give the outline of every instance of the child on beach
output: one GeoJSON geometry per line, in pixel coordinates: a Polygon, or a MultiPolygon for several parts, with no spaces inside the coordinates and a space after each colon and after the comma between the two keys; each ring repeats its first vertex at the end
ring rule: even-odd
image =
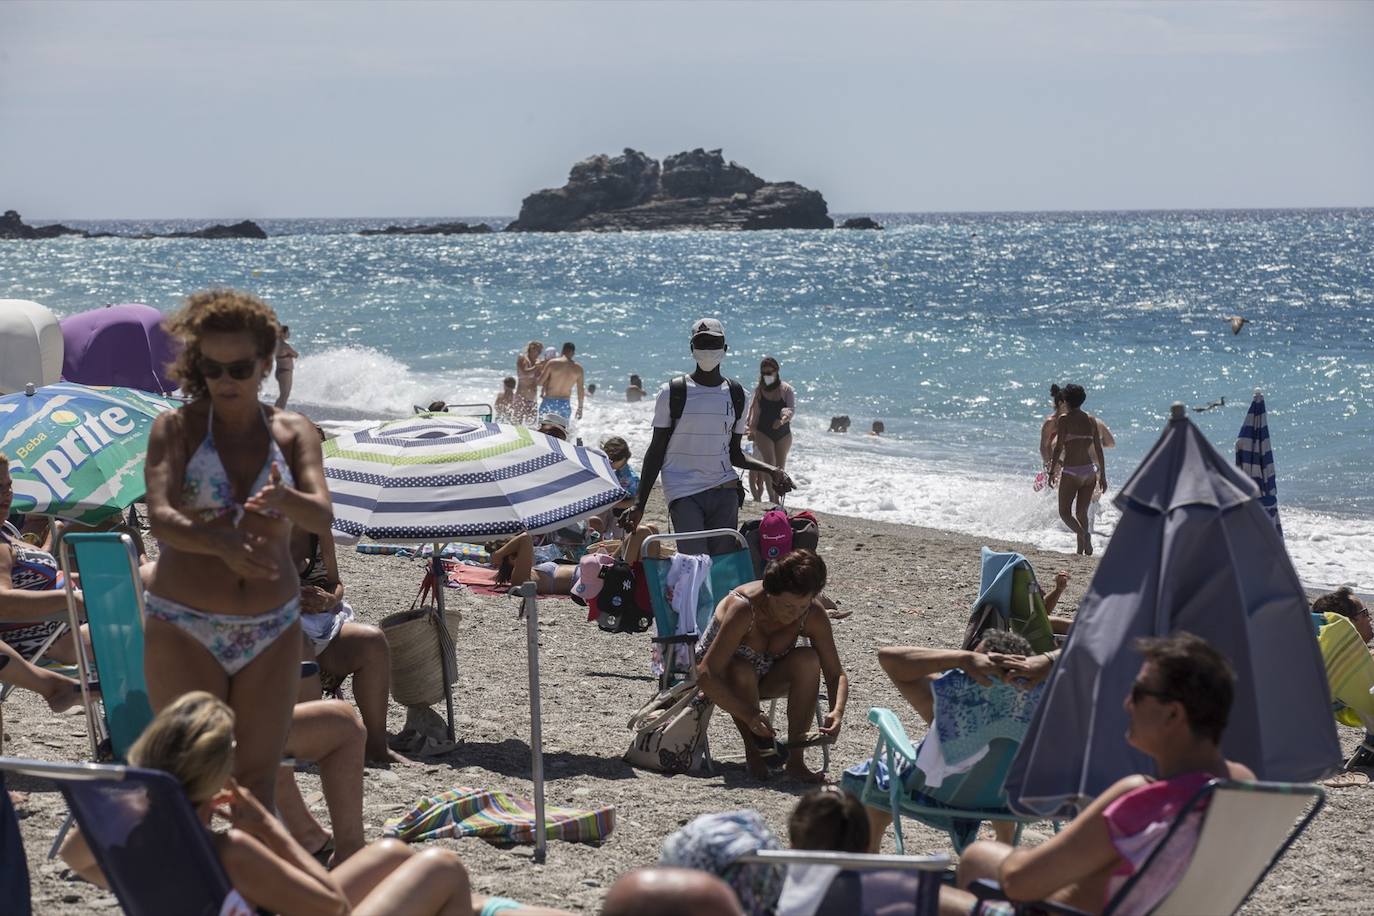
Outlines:
{"type": "Polygon", "coordinates": [[[509,423],[516,422],[515,413],[517,408],[516,393],[517,378],[513,377],[505,377],[503,381],[503,390],[497,394],[494,403],[494,420],[499,423],[509,423]]]}

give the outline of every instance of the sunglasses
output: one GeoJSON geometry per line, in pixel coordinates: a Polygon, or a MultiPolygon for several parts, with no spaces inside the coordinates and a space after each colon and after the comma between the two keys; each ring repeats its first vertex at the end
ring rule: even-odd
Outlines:
{"type": "Polygon", "coordinates": [[[258,359],[247,359],[226,363],[222,363],[203,357],[198,361],[198,366],[203,376],[208,379],[217,379],[226,373],[234,380],[245,380],[252,376],[257,366],[258,359]]]}
{"type": "Polygon", "coordinates": [[[1152,697],[1162,702],[1174,702],[1178,699],[1167,692],[1151,688],[1141,682],[1137,681],[1132,684],[1130,697],[1132,704],[1139,704],[1146,697],[1152,697]]]}

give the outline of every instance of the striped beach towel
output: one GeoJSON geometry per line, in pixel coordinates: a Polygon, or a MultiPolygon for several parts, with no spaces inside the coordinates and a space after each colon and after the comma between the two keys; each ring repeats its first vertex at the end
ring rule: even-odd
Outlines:
{"type": "MultiPolygon", "coordinates": [[[[531,800],[511,796],[505,793],[462,787],[456,788],[420,801],[414,808],[398,819],[388,820],[384,826],[384,835],[410,842],[440,838],[479,837],[495,841],[534,842],[534,806],[531,800]]],[[[607,838],[614,828],[615,808],[609,805],[593,809],[546,806],[545,814],[547,837],[572,842],[599,842],[607,838]]]]}
{"type": "Polygon", "coordinates": [[[1319,614],[1313,616],[1320,620],[1318,639],[1327,674],[1331,695],[1337,706],[1335,717],[1341,724],[1369,729],[1374,723],[1374,697],[1369,693],[1374,684],[1374,659],[1351,621],[1339,614],[1329,613],[1322,618],[1319,614]]]}
{"type": "Polygon", "coordinates": [[[1252,479],[1259,487],[1261,504],[1269,514],[1280,536],[1282,532],[1278,509],[1276,479],[1267,420],[1265,401],[1261,393],[1256,391],[1239,433],[1236,444],[1236,464],[1242,472],[1252,479]]]}

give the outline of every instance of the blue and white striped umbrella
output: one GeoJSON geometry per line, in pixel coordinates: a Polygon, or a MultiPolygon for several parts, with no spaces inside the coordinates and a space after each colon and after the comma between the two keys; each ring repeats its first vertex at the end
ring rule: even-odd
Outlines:
{"type": "Polygon", "coordinates": [[[335,515],[332,527],[339,542],[352,543],[363,537],[395,543],[483,541],[519,534],[548,532],[597,513],[626,497],[605,454],[597,450],[577,446],[522,427],[484,422],[476,418],[444,414],[426,414],[343,435],[324,443],[324,464],[335,515]]]}
{"type": "Polygon", "coordinates": [[[1265,402],[1261,392],[1257,389],[1241,428],[1236,444],[1236,463],[1240,470],[1257,484],[1261,493],[1260,502],[1270,517],[1281,537],[1282,531],[1278,510],[1276,478],[1267,422],[1265,402]]]}

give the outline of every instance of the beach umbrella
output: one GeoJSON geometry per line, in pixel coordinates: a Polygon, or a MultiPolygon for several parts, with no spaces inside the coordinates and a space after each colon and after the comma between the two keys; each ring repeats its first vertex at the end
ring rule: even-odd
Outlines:
{"type": "Polygon", "coordinates": [[[58,320],[52,312],[36,302],[14,299],[0,299],[0,394],[22,392],[28,384],[39,386],[55,383],[61,378],[64,342],[58,320]]]}
{"type": "Polygon", "coordinates": [[[1122,514],[1077,614],[1071,634],[1005,784],[1014,808],[1043,816],[1067,817],[1126,774],[1152,773],[1151,759],[1130,748],[1124,739],[1128,722],[1122,703],[1142,663],[1133,639],[1187,630],[1207,640],[1230,660],[1237,676],[1236,693],[1222,747],[1228,758],[1248,765],[1264,780],[1311,781],[1332,773],[1342,764],[1325,671],[1312,627],[1306,598],[1282,541],[1261,504],[1255,484],[1223,457],[1175,405],[1172,418],[1158,441],[1114,499],[1122,514]]]}
{"type": "Polygon", "coordinates": [[[158,395],[120,387],[104,388],[61,382],[0,397],[0,450],[9,456],[14,493],[13,512],[55,516],[94,525],[121,511],[145,494],[144,464],[149,434],[154,418],[177,403],[158,395]]]}
{"type": "Polygon", "coordinates": [[[148,305],[129,303],[108,306],[80,313],[63,319],[60,323],[65,346],[61,373],[65,380],[91,385],[115,385],[169,394],[179,386],[167,374],[167,369],[180,350],[179,343],[162,328],[162,312],[148,305]]]}
{"type": "Polygon", "coordinates": [[[1265,402],[1261,391],[1257,389],[1242,425],[1236,443],[1236,464],[1244,474],[1254,481],[1259,490],[1261,504],[1269,515],[1276,530],[1282,537],[1282,529],[1278,511],[1276,478],[1268,428],[1265,402]]]}
{"type": "Polygon", "coordinates": [[[333,529],[340,543],[352,543],[364,536],[388,543],[444,543],[452,541],[487,541],[523,533],[550,532],[602,511],[627,496],[603,452],[570,444],[523,427],[485,422],[477,418],[442,413],[417,415],[337,437],[324,443],[324,462],[335,513],[333,529]]]}

